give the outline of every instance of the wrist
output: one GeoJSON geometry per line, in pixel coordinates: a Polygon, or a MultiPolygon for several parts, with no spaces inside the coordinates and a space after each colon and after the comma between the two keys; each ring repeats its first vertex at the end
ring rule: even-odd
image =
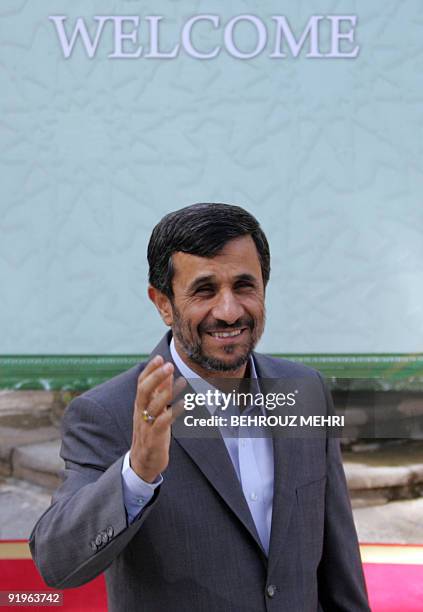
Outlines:
{"type": "Polygon", "coordinates": [[[153,484],[158,479],[159,475],[147,469],[139,463],[133,460],[129,454],[129,464],[131,468],[139,478],[140,478],[145,482],[149,484],[153,484]]]}

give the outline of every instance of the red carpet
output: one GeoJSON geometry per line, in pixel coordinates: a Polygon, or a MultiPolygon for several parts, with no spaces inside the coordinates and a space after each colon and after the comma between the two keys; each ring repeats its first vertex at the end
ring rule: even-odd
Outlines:
{"type": "MultiPolygon", "coordinates": [[[[26,542],[10,542],[0,541],[0,591],[48,591],[52,590],[47,587],[38,573],[33,562],[26,542]]],[[[26,607],[27,610],[59,610],[65,612],[107,612],[107,602],[104,578],[101,576],[81,588],[63,590],[63,606],[57,607],[36,606],[26,607]]],[[[11,610],[20,608],[7,608],[11,610]]]]}
{"type": "MultiPolygon", "coordinates": [[[[372,612],[423,612],[423,546],[381,545],[362,544],[361,550],[372,612]]],[[[31,591],[44,591],[49,590],[40,578],[30,557],[29,550],[25,542],[4,542],[0,543],[0,591],[20,590],[31,591]]],[[[104,581],[102,576],[87,585],[79,588],[64,591],[64,605],[59,608],[65,612],[106,612],[107,608],[104,581]]],[[[49,610],[47,606],[31,606],[31,610],[49,610]]]]}
{"type": "Polygon", "coordinates": [[[361,552],[365,573],[371,608],[373,612],[423,612],[423,546],[387,545],[367,545],[361,544],[361,552]]]}

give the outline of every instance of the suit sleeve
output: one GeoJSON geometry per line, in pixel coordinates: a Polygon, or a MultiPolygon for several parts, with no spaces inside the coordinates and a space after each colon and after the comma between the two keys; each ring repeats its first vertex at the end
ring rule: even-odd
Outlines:
{"type": "Polygon", "coordinates": [[[63,436],[61,455],[65,462],[64,482],[54,495],[51,505],[38,521],[33,530],[29,542],[32,555],[40,573],[48,586],[61,589],[79,586],[91,580],[104,571],[120,553],[139,530],[157,500],[159,489],[155,490],[153,497],[143,511],[139,519],[128,526],[122,483],[122,465],[127,448],[125,439],[112,415],[94,401],[83,396],[70,403],[63,420],[63,436]]]}
{"type": "MultiPolygon", "coordinates": [[[[328,436],[327,443],[327,478],[325,508],[325,526],[323,552],[321,561],[318,570],[319,602],[322,610],[326,612],[370,612],[360,554],[358,540],[353,518],[348,490],[342,462],[339,439],[328,436]]],[[[322,380],[326,399],[328,414],[335,414],[332,398],[330,393],[322,380]]]]}

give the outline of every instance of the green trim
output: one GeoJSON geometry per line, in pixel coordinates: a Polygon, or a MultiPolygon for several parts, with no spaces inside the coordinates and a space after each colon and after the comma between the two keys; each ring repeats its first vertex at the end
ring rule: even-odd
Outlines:
{"type": "Polygon", "coordinates": [[[332,389],[343,390],[407,391],[423,391],[423,353],[407,354],[389,354],[294,354],[276,355],[300,362],[319,370],[329,382],[332,389]]]}
{"type": "Polygon", "coordinates": [[[88,389],[130,368],[138,362],[146,359],[147,355],[128,356],[118,355],[114,356],[98,355],[70,356],[58,355],[51,355],[47,356],[39,355],[29,356],[12,355],[8,356],[0,356],[0,388],[7,389],[29,389],[74,390],[79,391],[88,389]]]}
{"type": "MultiPolygon", "coordinates": [[[[146,359],[147,355],[89,355],[79,356],[51,355],[47,356],[39,355],[30,356],[8,355],[0,357],[0,389],[43,389],[80,391],[94,386],[130,368],[138,362],[146,359]]],[[[332,388],[342,390],[423,391],[423,353],[413,354],[276,354],[274,356],[282,357],[308,365],[317,369],[328,379],[332,388]]]]}

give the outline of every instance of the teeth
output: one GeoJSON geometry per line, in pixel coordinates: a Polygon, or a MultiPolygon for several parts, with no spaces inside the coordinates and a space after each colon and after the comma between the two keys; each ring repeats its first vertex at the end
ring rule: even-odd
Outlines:
{"type": "Polygon", "coordinates": [[[211,333],[212,336],[218,338],[224,338],[237,336],[243,331],[241,330],[234,330],[236,331],[228,332],[217,332],[211,333]]]}

